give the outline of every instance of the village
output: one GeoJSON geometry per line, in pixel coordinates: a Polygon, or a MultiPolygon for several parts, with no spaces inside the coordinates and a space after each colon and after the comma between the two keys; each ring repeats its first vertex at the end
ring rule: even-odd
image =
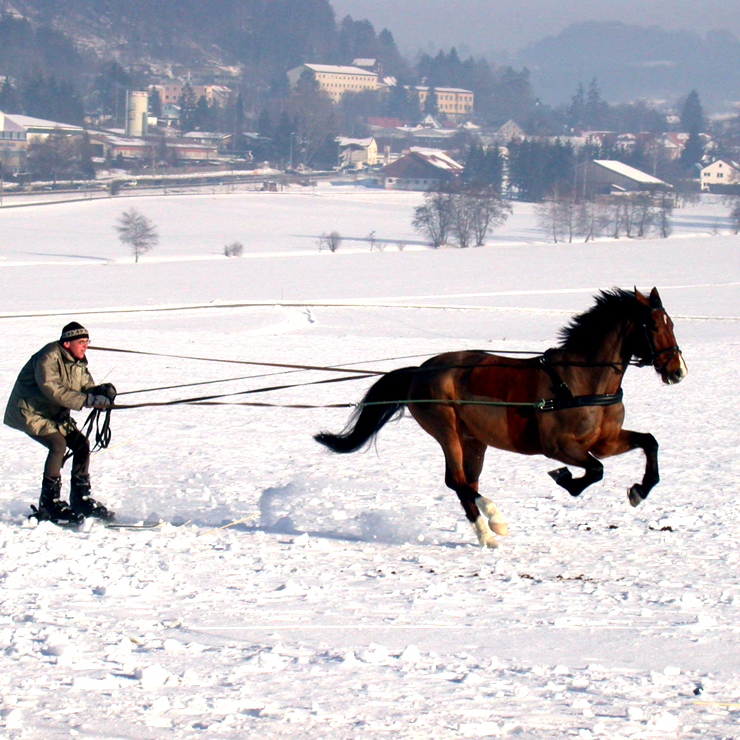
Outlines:
{"type": "MultiPolygon", "coordinates": [[[[732,193],[740,192],[740,166],[732,156],[732,142],[699,130],[687,131],[679,112],[667,114],[663,132],[574,129],[557,136],[529,133],[513,118],[496,127],[483,125],[476,116],[475,95],[470,89],[404,85],[402,93],[414,102],[418,120],[367,115],[362,122],[366,136],[353,136],[331,131],[291,131],[282,147],[261,132],[248,130],[210,131],[187,119],[189,113],[233,106],[235,92],[226,84],[197,84],[188,78],[162,80],[142,90],[125,91],[125,126],[120,129],[110,117],[88,115],[84,127],[0,111],[0,191],[5,195],[23,191],[80,188],[117,190],[144,185],[166,187],[180,181],[217,182],[258,181],[267,189],[276,189],[291,181],[305,184],[316,178],[348,176],[375,188],[426,191],[455,186],[474,166],[472,154],[490,152],[500,161],[495,176],[483,178],[506,198],[537,201],[550,199],[567,189],[580,199],[625,192],[732,193]],[[550,193],[517,180],[511,149],[523,150],[528,146],[563,150],[570,159],[550,193]],[[698,161],[685,167],[687,148],[698,148],[698,161]],[[315,140],[324,137],[320,147],[335,153],[320,158],[315,140]],[[643,168],[627,163],[638,150],[643,168]]],[[[351,66],[306,63],[286,73],[292,90],[308,89],[321,106],[337,108],[347,97],[368,94],[379,96],[399,95],[397,80],[383,75],[381,66],[375,59],[356,59],[351,66]]]]}

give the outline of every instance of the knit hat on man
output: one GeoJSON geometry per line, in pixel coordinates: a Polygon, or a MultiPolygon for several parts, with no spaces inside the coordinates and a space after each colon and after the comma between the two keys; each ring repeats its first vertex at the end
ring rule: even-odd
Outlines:
{"type": "Polygon", "coordinates": [[[77,322],[74,321],[69,323],[64,327],[59,342],[71,341],[79,339],[89,339],[89,334],[87,329],[77,322]]]}

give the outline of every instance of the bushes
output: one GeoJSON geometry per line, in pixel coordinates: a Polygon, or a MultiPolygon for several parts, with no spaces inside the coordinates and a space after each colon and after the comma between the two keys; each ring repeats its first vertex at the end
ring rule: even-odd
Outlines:
{"type": "Polygon", "coordinates": [[[231,243],[224,246],[223,252],[226,257],[242,257],[244,248],[241,242],[236,241],[231,243]]]}

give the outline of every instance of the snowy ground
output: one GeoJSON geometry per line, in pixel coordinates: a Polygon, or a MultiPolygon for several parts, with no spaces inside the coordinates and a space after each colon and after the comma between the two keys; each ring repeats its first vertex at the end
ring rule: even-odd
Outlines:
{"type": "MultiPolygon", "coordinates": [[[[443,484],[441,452],[409,417],[383,430],[374,449],[364,454],[335,457],[312,442],[312,432],[343,427],[347,410],[193,406],[117,411],[112,447],[93,459],[94,491],[129,521],[155,516],[176,524],[149,531],[110,531],[95,523],[75,532],[25,521],[37,494],[44,451],[16,431],[0,427],[0,735],[10,738],[312,738],[740,738],[739,540],[737,367],[740,361],[740,241],[728,233],[723,204],[712,200],[677,212],[671,240],[546,244],[529,205],[518,204],[513,217],[481,250],[427,250],[409,224],[420,195],[326,186],[275,194],[228,193],[118,199],[0,210],[0,319],[6,350],[0,358],[1,406],[24,360],[74,318],[84,321],[96,345],[229,360],[392,369],[447,350],[464,348],[544,350],[572,315],[588,308],[598,288],[658,285],[691,373],[678,387],[663,386],[651,369],[630,369],[625,384],[628,427],[653,432],[661,444],[661,483],[638,510],[627,505],[626,489],[643,475],[640,453],[606,461],[606,478],[574,501],[546,475],[553,462],[489,451],[481,487],[502,508],[512,530],[498,551],[480,551],[454,495],[443,484]],[[138,264],[119,246],[112,226],[121,211],[133,205],[158,225],[162,243],[138,264]],[[317,238],[335,229],[345,238],[339,253],[318,252],[317,238]],[[246,249],[241,259],[223,258],[223,246],[238,239],[246,249]],[[368,236],[372,231],[386,249],[370,253],[368,236]],[[226,529],[210,530],[249,515],[257,516],[226,529]]],[[[323,379],[327,373],[89,351],[93,375],[125,391],[236,378],[229,382],[126,396],[125,401],[154,401],[323,379]]],[[[243,397],[277,403],[328,404],[357,401],[369,382],[360,380],[243,397]]]]}

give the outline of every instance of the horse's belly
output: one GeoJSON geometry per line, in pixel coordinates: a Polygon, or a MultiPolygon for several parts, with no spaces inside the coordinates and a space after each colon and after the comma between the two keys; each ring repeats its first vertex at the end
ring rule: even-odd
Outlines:
{"type": "Polygon", "coordinates": [[[539,441],[539,432],[534,412],[510,408],[481,410],[468,407],[461,412],[460,416],[468,431],[474,437],[488,446],[522,454],[541,454],[542,450],[539,441]]]}

